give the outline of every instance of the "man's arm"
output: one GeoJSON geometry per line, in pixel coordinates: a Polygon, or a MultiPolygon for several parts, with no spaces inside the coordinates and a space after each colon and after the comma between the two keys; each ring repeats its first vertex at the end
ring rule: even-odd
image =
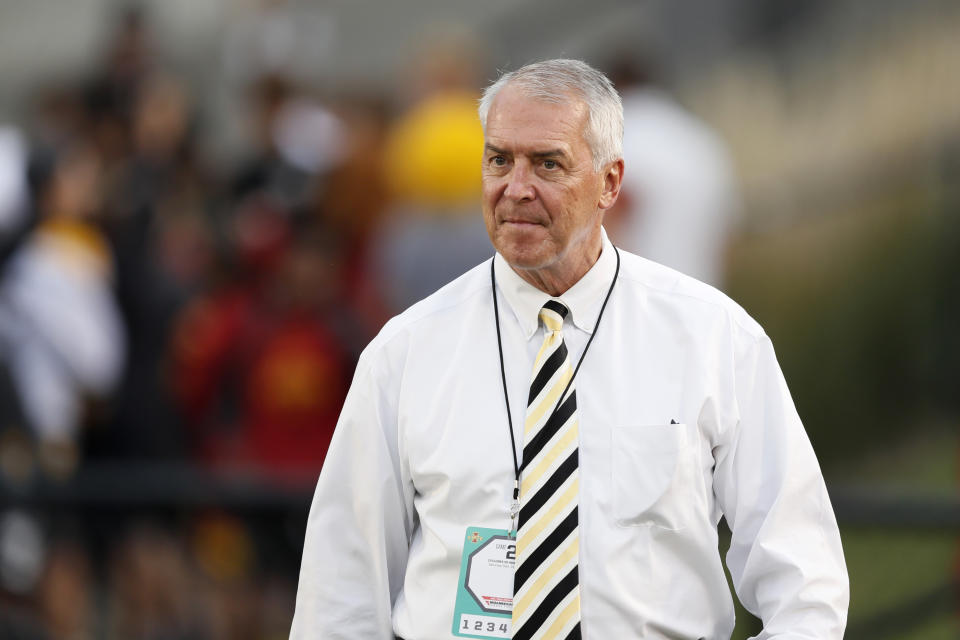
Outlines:
{"type": "Polygon", "coordinates": [[[736,386],[739,421],[726,444],[718,448],[713,487],[733,534],[726,560],[737,592],[745,607],[763,620],[764,628],[757,640],[841,640],[845,626],[849,596],[848,580],[837,525],[815,455],[798,416],[768,338],[745,338],[737,353],[736,386]]]}
{"type": "Polygon", "coordinates": [[[290,636],[291,640],[393,639],[391,616],[393,605],[402,586],[413,527],[412,489],[404,479],[398,450],[396,396],[397,380],[391,382],[382,363],[371,357],[369,347],[360,362],[342,411],[318,482],[307,525],[295,612],[290,636]]]}

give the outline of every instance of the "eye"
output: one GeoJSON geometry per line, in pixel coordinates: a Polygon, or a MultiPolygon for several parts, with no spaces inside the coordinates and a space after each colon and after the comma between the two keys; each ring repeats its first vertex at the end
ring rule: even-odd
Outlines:
{"type": "Polygon", "coordinates": [[[543,161],[543,167],[548,170],[553,170],[559,167],[559,165],[556,160],[547,159],[543,161]]]}
{"type": "Polygon", "coordinates": [[[501,155],[496,155],[491,158],[490,162],[495,166],[501,166],[499,167],[505,166],[507,162],[505,157],[501,155]]]}

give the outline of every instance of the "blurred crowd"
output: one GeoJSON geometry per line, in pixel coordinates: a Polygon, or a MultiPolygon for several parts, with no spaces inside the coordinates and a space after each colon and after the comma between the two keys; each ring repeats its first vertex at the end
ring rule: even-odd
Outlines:
{"type": "MultiPolygon", "coordinates": [[[[359,352],[389,316],[491,254],[477,210],[480,128],[474,114],[477,78],[457,60],[430,54],[411,93],[393,104],[382,98],[323,98],[274,69],[264,69],[242,88],[248,110],[248,148],[230,162],[213,162],[202,143],[205,116],[196,91],[159,62],[143,15],[131,11],[120,20],[94,76],[46,89],[36,97],[26,126],[0,128],[0,475],[6,488],[70,482],[98,463],[189,463],[213,471],[243,472],[290,486],[310,486],[319,470],[359,352]]],[[[285,638],[295,591],[297,534],[285,530],[284,516],[177,510],[52,513],[27,507],[0,513],[0,638],[285,638]]]]}
{"type": "Polygon", "coordinates": [[[157,64],[143,18],[133,12],[123,20],[97,76],[69,87],[56,86],[39,97],[23,140],[25,188],[22,213],[5,231],[0,306],[3,317],[0,357],[4,370],[6,423],[24,427],[8,444],[13,475],[36,473],[69,478],[83,461],[105,458],[193,459],[212,466],[250,466],[267,471],[314,470],[322,458],[357,352],[387,314],[371,284],[366,256],[372,228],[386,201],[380,171],[363,162],[380,143],[382,123],[374,108],[351,108],[349,118],[337,115],[278,75],[260,77],[249,87],[253,146],[231,166],[211,166],[199,144],[202,117],[185,83],[157,64]]]}
{"type": "MultiPolygon", "coordinates": [[[[388,136],[388,111],[381,102],[348,100],[329,106],[279,73],[263,73],[244,88],[250,108],[250,147],[230,163],[212,163],[201,142],[204,117],[195,90],[159,62],[143,15],[133,10],[119,22],[95,75],[45,89],[36,98],[25,127],[0,127],[0,475],[9,495],[39,482],[67,484],[97,464],[189,464],[307,486],[319,471],[359,351],[392,311],[372,274],[379,267],[370,257],[377,226],[391,202],[379,160],[388,136]]],[[[0,638],[261,638],[286,636],[295,586],[297,560],[270,548],[292,536],[283,531],[282,518],[164,509],[92,513],[81,508],[63,513],[26,507],[0,513],[0,638]]]]}
{"type": "MultiPolygon", "coordinates": [[[[484,79],[467,47],[442,42],[412,63],[402,96],[330,96],[299,84],[275,67],[257,67],[244,84],[248,147],[229,161],[215,160],[203,143],[207,114],[191,85],[160,63],[145,16],[133,10],[119,20],[93,76],[47,88],[35,97],[28,122],[17,128],[0,124],[0,477],[6,487],[69,482],[89,466],[106,463],[186,463],[214,471],[244,472],[289,486],[309,487],[320,469],[358,354],[387,318],[493,254],[479,211],[479,151],[483,142],[475,102],[484,79]]],[[[276,539],[298,539],[277,522],[214,511],[102,517],[11,508],[0,514],[0,638],[273,638],[287,634],[296,579],[297,555],[276,550],[276,539]]],[[[659,92],[626,90],[644,78],[621,72],[632,150],[672,149],[672,164],[641,154],[627,163],[649,168],[650,184],[625,184],[623,200],[608,228],[621,247],[679,257],[688,246],[657,212],[658,208],[697,231],[705,244],[688,249],[691,273],[719,285],[723,242],[736,202],[725,152],[712,134],[659,92]],[[702,182],[694,189],[683,179],[695,165],[702,182]],[[660,124],[630,129],[630,113],[636,109],[640,121],[660,124]],[[671,145],[656,140],[665,130],[677,133],[671,145]],[[634,245],[632,241],[659,237],[654,248],[634,245]]]]}
{"type": "Polygon", "coordinates": [[[173,519],[154,515],[125,516],[118,518],[44,518],[42,530],[36,519],[18,511],[7,511],[0,519],[4,563],[0,610],[0,637],[10,640],[61,640],[96,638],[177,640],[286,638],[295,595],[296,565],[267,565],[263,559],[272,557],[261,541],[279,534],[259,520],[244,519],[224,512],[211,512],[173,519]]]}

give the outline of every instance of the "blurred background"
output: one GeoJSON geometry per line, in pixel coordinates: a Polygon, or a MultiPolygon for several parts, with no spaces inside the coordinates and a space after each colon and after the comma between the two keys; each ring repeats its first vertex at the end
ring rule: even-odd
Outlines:
{"type": "MultiPolygon", "coordinates": [[[[359,352],[387,318],[491,255],[478,204],[481,133],[474,109],[479,90],[501,70],[548,57],[581,57],[609,73],[624,96],[626,173],[623,196],[605,224],[616,244],[699,277],[732,294],[770,333],[801,415],[820,457],[840,522],[853,589],[847,638],[950,639],[960,638],[960,429],[960,4],[936,0],[716,1],[411,0],[407,2],[272,0],[0,0],[0,637],[7,639],[285,639],[293,609],[302,540],[311,492],[359,352]]],[[[757,632],[757,623],[741,611],[735,639],[757,632]]]]}

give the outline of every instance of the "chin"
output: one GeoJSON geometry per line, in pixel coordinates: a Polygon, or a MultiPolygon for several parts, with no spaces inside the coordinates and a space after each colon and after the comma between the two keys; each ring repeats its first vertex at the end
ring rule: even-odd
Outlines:
{"type": "Polygon", "coordinates": [[[542,226],[521,230],[508,227],[506,228],[500,227],[497,240],[494,244],[498,251],[512,264],[519,267],[532,268],[539,266],[541,262],[549,258],[549,239],[544,237],[542,226]]]}
{"type": "Polygon", "coordinates": [[[506,243],[497,248],[510,265],[516,268],[527,270],[533,270],[545,267],[552,263],[555,256],[551,253],[538,246],[519,246],[515,243],[506,243]]]}

